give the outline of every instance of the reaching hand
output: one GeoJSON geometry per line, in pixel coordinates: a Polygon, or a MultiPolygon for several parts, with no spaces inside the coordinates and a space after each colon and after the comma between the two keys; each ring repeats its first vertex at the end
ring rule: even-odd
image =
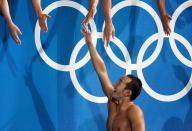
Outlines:
{"type": "Polygon", "coordinates": [[[10,27],[9,25],[10,32],[12,37],[15,42],[19,45],[21,44],[21,42],[19,38],[17,33],[19,33],[21,36],[22,34],[19,28],[14,24],[13,23],[10,27]]]}
{"type": "Polygon", "coordinates": [[[106,40],[107,42],[107,46],[109,45],[111,34],[113,39],[114,39],[115,35],[115,30],[112,22],[107,23],[106,21],[104,32],[103,41],[104,45],[106,40]]]}
{"type": "Polygon", "coordinates": [[[172,19],[170,15],[166,14],[165,16],[162,16],[162,20],[165,34],[168,35],[170,35],[171,31],[169,23],[170,20],[172,19]]]}
{"type": "Polygon", "coordinates": [[[87,24],[89,23],[90,18],[94,18],[95,15],[97,11],[98,10],[94,7],[92,7],[89,11],[85,18],[81,23],[81,24],[85,24],[84,23],[87,24]],[[85,23],[85,22],[86,22],[87,23],[85,23]]]}
{"type": "Polygon", "coordinates": [[[82,25],[83,32],[81,29],[80,31],[83,35],[87,44],[93,43],[92,42],[92,38],[90,30],[88,28],[87,24],[83,24],[85,25],[82,25]]]}
{"type": "Polygon", "coordinates": [[[47,22],[47,18],[48,18],[52,17],[46,14],[41,14],[39,17],[39,25],[42,31],[45,33],[48,31],[47,22]]]}

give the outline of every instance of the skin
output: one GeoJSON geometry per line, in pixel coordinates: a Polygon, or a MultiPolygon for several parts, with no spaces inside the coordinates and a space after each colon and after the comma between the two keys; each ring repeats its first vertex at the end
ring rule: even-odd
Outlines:
{"type": "Polygon", "coordinates": [[[0,7],[2,10],[2,12],[7,22],[10,32],[11,35],[14,41],[19,45],[21,44],[21,42],[18,36],[18,32],[21,36],[22,34],[20,30],[13,22],[11,18],[9,10],[9,6],[7,0],[0,0],[0,7]]]}
{"type": "MultiPolygon", "coordinates": [[[[103,44],[105,44],[105,41],[107,46],[109,45],[111,34],[114,39],[115,35],[115,31],[111,18],[111,0],[101,0],[103,13],[104,15],[105,21],[105,25],[103,37],[103,44]]],[[[93,18],[94,18],[95,15],[97,11],[98,0],[90,0],[89,9],[89,11],[85,18],[81,23],[82,24],[86,23],[85,24],[87,25],[88,24],[90,19],[93,18]]]]}
{"type": "Polygon", "coordinates": [[[93,18],[94,18],[95,15],[97,11],[98,0],[90,0],[89,7],[89,11],[85,18],[81,23],[81,24],[85,24],[83,23],[88,24],[90,19],[93,18]]]}
{"type": "Polygon", "coordinates": [[[160,14],[164,29],[164,31],[166,35],[170,35],[171,31],[169,23],[170,20],[172,19],[171,16],[166,13],[165,4],[165,0],[157,0],[157,3],[160,14]]]}
{"type": "Polygon", "coordinates": [[[131,99],[132,91],[127,89],[125,89],[126,84],[130,82],[131,82],[131,78],[124,76],[116,83],[114,84],[115,86],[113,87],[109,78],[107,72],[104,62],[98,53],[93,44],[92,41],[91,33],[88,28],[87,25],[82,25],[83,32],[81,29],[81,33],[83,34],[89,49],[90,54],[91,58],[94,68],[98,75],[104,92],[108,98],[109,99],[108,104],[108,116],[107,127],[108,131],[145,131],[145,125],[143,113],[141,109],[137,106],[135,105],[131,99]]]}
{"type": "Polygon", "coordinates": [[[33,6],[39,21],[39,25],[42,31],[42,32],[46,33],[48,30],[47,22],[47,18],[48,18],[52,17],[47,14],[43,14],[41,6],[41,0],[31,0],[33,6]]]}

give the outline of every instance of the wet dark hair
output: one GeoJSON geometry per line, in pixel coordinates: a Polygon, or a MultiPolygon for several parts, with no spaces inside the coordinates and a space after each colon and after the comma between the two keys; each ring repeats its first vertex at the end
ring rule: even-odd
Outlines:
{"type": "Polygon", "coordinates": [[[131,78],[131,82],[127,83],[125,89],[128,89],[132,91],[131,100],[135,100],[137,97],[137,95],[138,97],[142,89],[142,83],[140,79],[132,75],[127,75],[128,78],[131,78]]]}

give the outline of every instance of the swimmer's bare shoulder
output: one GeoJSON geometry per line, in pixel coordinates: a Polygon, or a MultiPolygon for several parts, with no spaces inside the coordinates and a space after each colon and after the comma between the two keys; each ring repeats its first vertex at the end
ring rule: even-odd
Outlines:
{"type": "Polygon", "coordinates": [[[128,109],[127,110],[127,117],[129,120],[131,124],[132,130],[133,131],[145,131],[145,127],[144,116],[142,111],[139,106],[138,106],[134,104],[128,109]]]}
{"type": "Polygon", "coordinates": [[[2,0],[0,0],[0,9],[2,5],[1,6],[2,0]]]}

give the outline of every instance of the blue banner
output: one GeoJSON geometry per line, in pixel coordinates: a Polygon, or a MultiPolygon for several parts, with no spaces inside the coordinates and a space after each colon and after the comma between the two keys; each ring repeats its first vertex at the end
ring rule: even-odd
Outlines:
{"type": "MultiPolygon", "coordinates": [[[[30,0],[10,0],[9,4],[11,16],[14,22],[20,29],[22,33],[20,37],[21,43],[19,47],[12,39],[7,24],[3,16],[0,16],[0,122],[0,131],[102,131],[106,131],[107,113],[107,99],[102,90],[99,80],[91,62],[87,46],[80,31],[81,27],[81,22],[85,17],[89,9],[89,1],[81,0],[72,1],[68,0],[55,1],[51,0],[41,1],[43,11],[52,17],[47,20],[48,28],[48,33],[43,33],[40,29],[36,15],[30,0]]],[[[90,20],[89,27],[92,32],[95,46],[105,63],[111,83],[117,82],[123,76],[127,74],[132,74],[138,76],[142,81],[143,85],[143,89],[140,95],[134,102],[143,110],[145,121],[146,131],[192,131],[192,94],[191,89],[192,77],[191,73],[192,63],[192,49],[191,45],[192,39],[192,1],[188,0],[166,0],[166,8],[167,12],[172,18],[170,25],[172,31],[170,36],[164,35],[163,27],[155,0],[112,0],[112,7],[111,9],[112,19],[115,29],[115,39],[111,39],[109,47],[103,46],[103,38],[104,18],[100,0],[94,20],[90,20]]]]}

